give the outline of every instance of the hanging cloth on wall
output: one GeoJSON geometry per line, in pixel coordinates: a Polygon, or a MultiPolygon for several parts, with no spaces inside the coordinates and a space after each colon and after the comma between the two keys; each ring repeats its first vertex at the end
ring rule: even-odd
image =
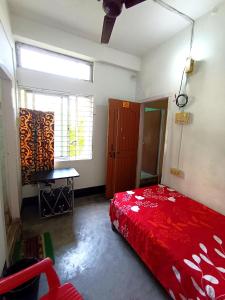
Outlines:
{"type": "Polygon", "coordinates": [[[20,135],[20,143],[21,163],[22,183],[23,185],[32,183],[32,177],[34,173],[39,171],[50,170],[54,168],[54,112],[45,112],[32,110],[28,109],[20,108],[20,129],[19,127],[20,135]]]}

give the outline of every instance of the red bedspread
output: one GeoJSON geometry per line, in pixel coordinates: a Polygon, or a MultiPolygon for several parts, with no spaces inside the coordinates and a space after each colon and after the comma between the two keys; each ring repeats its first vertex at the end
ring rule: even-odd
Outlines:
{"type": "Polygon", "coordinates": [[[116,194],[110,205],[110,217],[112,222],[117,229],[129,243],[172,297],[174,299],[198,299],[216,299],[220,300],[225,299],[225,217],[218,213],[197,202],[192,200],[169,188],[161,185],[134,190],[116,194]]]}

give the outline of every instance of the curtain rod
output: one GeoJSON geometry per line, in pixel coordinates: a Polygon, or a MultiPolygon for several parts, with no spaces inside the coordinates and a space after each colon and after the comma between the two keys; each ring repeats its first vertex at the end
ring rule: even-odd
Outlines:
{"type": "MultiPolygon", "coordinates": [[[[191,33],[190,42],[189,55],[191,56],[192,49],[193,45],[194,34],[195,24],[195,20],[186,14],[180,11],[168,4],[161,0],[151,0],[157,3],[161,6],[170,11],[175,13],[183,18],[187,21],[191,23],[192,27],[191,28],[191,33]]],[[[178,152],[177,168],[179,168],[180,162],[181,151],[183,136],[183,129],[184,125],[182,125],[181,129],[181,133],[178,152]]],[[[183,81],[183,77],[185,72],[185,67],[182,74],[182,76],[180,90],[181,92],[181,89],[183,81]]],[[[185,89],[186,89],[187,82],[187,78],[186,76],[185,89]]]]}

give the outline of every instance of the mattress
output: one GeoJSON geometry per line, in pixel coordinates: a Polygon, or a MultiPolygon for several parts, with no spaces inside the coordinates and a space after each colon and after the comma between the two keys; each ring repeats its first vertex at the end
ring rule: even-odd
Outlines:
{"type": "Polygon", "coordinates": [[[128,242],[170,295],[172,299],[216,299],[220,300],[225,299],[225,217],[205,206],[187,197],[168,187],[161,185],[153,186],[115,194],[110,205],[110,217],[113,225],[128,242]]]}

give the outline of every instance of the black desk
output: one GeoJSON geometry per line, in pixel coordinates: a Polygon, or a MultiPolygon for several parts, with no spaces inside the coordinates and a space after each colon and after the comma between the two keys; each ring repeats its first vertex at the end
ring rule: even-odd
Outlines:
{"type": "Polygon", "coordinates": [[[41,218],[46,218],[71,212],[73,212],[74,206],[74,193],[73,180],[75,177],[79,177],[79,173],[73,168],[65,168],[63,169],[56,169],[48,171],[37,172],[33,177],[33,181],[38,184],[39,212],[41,218]],[[66,185],[62,184],[58,187],[54,187],[55,181],[60,179],[65,180],[66,185]]]}
{"type": "Polygon", "coordinates": [[[46,171],[38,172],[33,176],[33,180],[36,182],[44,181],[48,181],[62,179],[78,177],[80,176],[78,172],[73,168],[66,168],[62,169],[57,169],[46,171]]]}

